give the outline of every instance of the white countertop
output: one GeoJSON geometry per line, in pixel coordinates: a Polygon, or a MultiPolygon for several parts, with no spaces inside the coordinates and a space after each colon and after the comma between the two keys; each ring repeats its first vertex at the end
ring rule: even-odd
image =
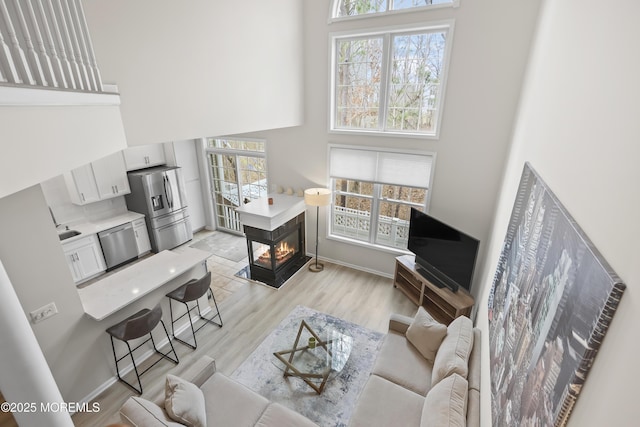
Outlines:
{"type": "Polygon", "coordinates": [[[258,198],[243,206],[236,209],[243,224],[251,227],[258,228],[263,230],[272,231],[298,215],[306,211],[306,206],[304,202],[304,198],[295,195],[277,194],[270,194],[266,197],[258,198]],[[271,205],[268,204],[268,198],[273,198],[274,203],[271,205]]]}
{"type": "Polygon", "coordinates": [[[163,285],[201,263],[211,256],[211,253],[193,248],[187,247],[177,252],[166,250],[140,261],[86,287],[77,290],[79,294],[85,313],[95,320],[102,320],[140,298],[163,285]]]}
{"type": "MultiPolygon", "coordinates": [[[[128,211],[127,212],[116,216],[97,221],[87,222],[68,225],[69,229],[78,231],[82,234],[61,241],[61,244],[65,244],[82,238],[90,235],[99,233],[110,228],[118,226],[145,217],[144,214],[128,211]]],[[[59,226],[57,229],[58,233],[65,231],[64,226],[59,226]]]]}

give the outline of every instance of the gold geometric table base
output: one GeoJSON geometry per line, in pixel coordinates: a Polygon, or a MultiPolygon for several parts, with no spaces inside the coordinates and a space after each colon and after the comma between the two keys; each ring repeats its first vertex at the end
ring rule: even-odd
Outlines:
{"type": "Polygon", "coordinates": [[[322,341],[315,331],[303,320],[302,320],[292,349],[280,351],[273,353],[277,358],[285,364],[284,376],[292,376],[299,377],[313,389],[317,394],[321,394],[329,377],[331,370],[331,363],[323,373],[313,373],[303,372],[294,366],[293,361],[295,353],[307,350],[311,348],[309,345],[298,347],[300,339],[303,329],[306,329],[316,340],[315,348],[322,348],[328,355],[330,359],[333,355],[326,345],[334,341],[332,340],[322,341]],[[312,379],[323,379],[319,385],[310,380],[312,379]],[[283,357],[288,354],[288,358],[283,357]]]}

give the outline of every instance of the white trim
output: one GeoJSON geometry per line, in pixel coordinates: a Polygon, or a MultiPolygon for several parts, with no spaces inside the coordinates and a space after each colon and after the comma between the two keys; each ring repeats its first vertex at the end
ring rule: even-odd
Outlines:
{"type": "Polygon", "coordinates": [[[347,21],[371,18],[387,17],[399,14],[427,12],[440,9],[449,8],[454,9],[460,7],[460,0],[454,0],[450,3],[444,4],[428,5],[402,9],[390,10],[385,11],[365,14],[340,17],[337,16],[338,8],[341,0],[334,0],[329,11],[329,15],[328,22],[329,24],[347,21]]]}
{"type": "MultiPolygon", "coordinates": [[[[391,274],[372,269],[361,267],[363,266],[348,263],[336,259],[319,256],[318,259],[320,261],[327,262],[341,266],[368,273],[380,276],[386,278],[393,279],[393,274],[391,274]]],[[[315,258],[315,254],[308,253],[307,251],[307,255],[313,258],[309,261],[314,262],[315,258]]]]}
{"type": "Polygon", "coordinates": [[[0,106],[71,106],[75,105],[92,106],[116,106],[120,105],[120,97],[118,93],[98,93],[50,89],[39,87],[11,86],[0,86],[0,106]]]}
{"type": "MultiPolygon", "coordinates": [[[[454,35],[455,23],[453,19],[432,21],[423,25],[410,24],[382,27],[360,30],[349,30],[329,33],[329,93],[327,133],[350,135],[366,135],[387,136],[433,140],[439,139],[443,113],[445,105],[446,91],[454,35]],[[442,64],[443,72],[438,90],[438,103],[435,113],[435,127],[433,132],[405,132],[394,130],[363,129],[335,128],[336,77],[336,40],[341,39],[347,39],[368,38],[379,35],[383,36],[385,44],[392,35],[399,33],[410,33],[437,32],[443,30],[446,34],[445,47],[442,64]]],[[[381,86],[380,93],[381,99],[379,109],[386,106],[386,100],[382,99],[383,94],[387,93],[388,89],[381,86]]],[[[386,62],[381,66],[389,68],[390,58],[386,57],[386,62]]],[[[380,83],[388,84],[388,80],[380,83]]],[[[387,45],[384,50],[389,50],[387,45]]],[[[383,118],[379,113],[379,119],[383,118]]]]}

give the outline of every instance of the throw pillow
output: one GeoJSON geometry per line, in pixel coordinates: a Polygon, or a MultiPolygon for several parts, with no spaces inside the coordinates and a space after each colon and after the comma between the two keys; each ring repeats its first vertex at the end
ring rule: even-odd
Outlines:
{"type": "Polygon", "coordinates": [[[166,378],[165,389],[165,409],[170,418],[189,427],[206,427],[206,417],[205,400],[202,391],[195,385],[174,375],[168,374],[166,378]]]}
{"type": "Polygon", "coordinates": [[[466,427],[466,419],[468,395],[468,383],[464,378],[457,374],[454,374],[441,381],[430,390],[426,396],[423,408],[420,427],[440,427],[444,426],[453,427],[466,427]]]}
{"type": "Polygon", "coordinates": [[[422,355],[426,359],[432,363],[434,362],[438,349],[447,334],[447,327],[433,319],[429,313],[421,306],[420,306],[414,319],[406,332],[406,338],[422,355]]]}
{"type": "Polygon", "coordinates": [[[447,335],[442,342],[436,354],[433,367],[432,376],[432,386],[455,372],[466,379],[468,374],[468,367],[469,359],[473,346],[473,326],[471,320],[464,316],[460,316],[450,323],[447,329],[447,335]]]}

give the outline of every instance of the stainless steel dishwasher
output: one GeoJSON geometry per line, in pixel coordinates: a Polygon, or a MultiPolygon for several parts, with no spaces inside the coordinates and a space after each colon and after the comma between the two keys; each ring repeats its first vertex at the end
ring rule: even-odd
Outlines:
{"type": "Polygon", "coordinates": [[[108,229],[97,234],[98,235],[105,259],[107,267],[107,271],[133,260],[137,259],[138,253],[134,231],[131,223],[127,223],[122,225],[108,229]]]}

